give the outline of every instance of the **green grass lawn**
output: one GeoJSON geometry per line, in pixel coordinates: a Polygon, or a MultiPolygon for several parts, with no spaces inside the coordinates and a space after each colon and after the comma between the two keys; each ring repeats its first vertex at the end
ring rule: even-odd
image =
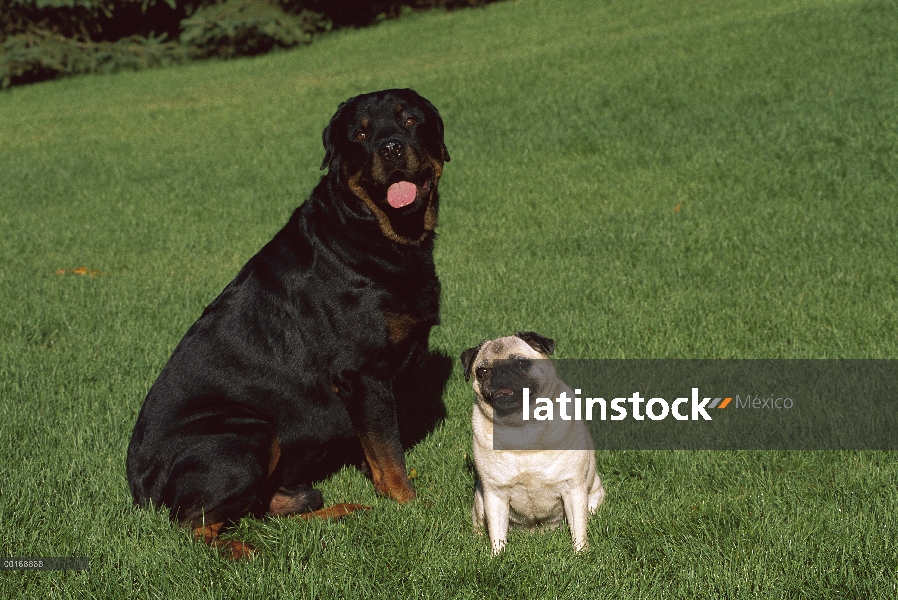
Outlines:
{"type": "Polygon", "coordinates": [[[608,497],[588,527],[592,551],[575,557],[567,531],[512,535],[506,553],[492,559],[487,540],[471,533],[470,413],[473,396],[457,365],[443,395],[449,416],[407,456],[421,499],[403,507],[378,497],[360,473],[346,469],[321,484],[327,502],[363,502],[374,509],[337,523],[243,520],[235,534],[262,549],[256,560],[234,563],[192,540],[162,513],[133,508],[125,477],[125,449],[143,397],[183,333],[251,255],[278,230],[320,177],[321,133],[339,102],[358,92],[412,86],[440,108],[453,161],[445,167],[436,260],[443,286],[442,323],[432,334],[431,349],[453,358],[479,340],[528,329],[556,338],[561,358],[898,358],[898,4],[893,0],[553,0],[509,0],[480,9],[411,15],[370,29],[326,35],[310,47],[251,59],[47,82],[0,95],[0,556],[89,556],[90,572],[0,572],[1,598],[833,598],[898,598],[898,453],[881,452],[600,452],[596,458],[608,497]],[[92,277],[71,272],[81,266],[101,272],[92,277]]]}

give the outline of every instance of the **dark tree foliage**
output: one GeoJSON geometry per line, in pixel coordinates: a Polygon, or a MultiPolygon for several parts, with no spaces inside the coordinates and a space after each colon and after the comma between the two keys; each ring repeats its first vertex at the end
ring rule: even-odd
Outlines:
{"type": "Polygon", "coordinates": [[[492,0],[49,0],[0,0],[0,88],[73,74],[143,68],[201,58],[216,57],[226,58],[259,54],[278,48],[287,48],[310,43],[314,35],[335,28],[367,26],[384,19],[398,16],[404,11],[440,7],[452,9],[485,4],[492,0]]]}

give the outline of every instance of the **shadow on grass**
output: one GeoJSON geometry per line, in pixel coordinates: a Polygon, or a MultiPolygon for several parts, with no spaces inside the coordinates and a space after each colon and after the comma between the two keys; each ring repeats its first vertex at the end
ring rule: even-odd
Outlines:
{"type": "Polygon", "coordinates": [[[445,388],[452,370],[452,359],[445,354],[428,351],[422,358],[418,366],[404,386],[397,391],[397,410],[400,433],[403,448],[410,449],[419,443],[445,419],[447,412],[446,407],[442,399],[445,388]]]}

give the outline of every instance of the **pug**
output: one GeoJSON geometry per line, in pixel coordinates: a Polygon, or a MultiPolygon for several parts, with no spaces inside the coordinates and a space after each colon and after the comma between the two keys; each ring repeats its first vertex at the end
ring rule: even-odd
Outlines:
{"type": "Polygon", "coordinates": [[[575,552],[588,550],[587,519],[604,500],[604,490],[597,473],[592,438],[582,420],[522,420],[523,388],[529,388],[529,398],[557,398],[563,391],[573,398],[572,390],[559,378],[548,356],[554,353],[554,340],[532,332],[520,332],[515,335],[484,342],[463,352],[460,357],[466,381],[471,380],[476,397],[473,413],[473,455],[477,472],[472,518],[475,531],[480,532],[486,527],[494,555],[505,547],[509,525],[530,530],[557,528],[565,518],[570,528],[575,552]],[[517,427],[512,433],[518,440],[525,440],[528,450],[494,450],[494,425],[501,421],[502,426],[517,427]]]}

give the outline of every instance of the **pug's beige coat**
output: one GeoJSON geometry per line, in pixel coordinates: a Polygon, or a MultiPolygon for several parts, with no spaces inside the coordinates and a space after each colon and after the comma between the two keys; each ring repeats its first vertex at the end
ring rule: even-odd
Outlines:
{"type": "MultiPolygon", "coordinates": [[[[546,344],[532,338],[535,334],[523,333],[486,342],[474,351],[466,370],[474,373],[473,388],[477,395],[473,411],[473,454],[478,474],[472,516],[475,531],[487,529],[493,552],[498,553],[505,547],[509,524],[529,529],[557,528],[566,517],[571,532],[575,551],[588,550],[587,519],[604,500],[604,489],[597,474],[594,450],[583,450],[594,445],[583,421],[557,419],[550,421],[529,420],[519,434],[528,438],[528,447],[554,449],[550,450],[493,450],[494,407],[489,398],[497,391],[489,389],[488,374],[494,362],[501,359],[532,360],[528,376],[538,388],[538,396],[554,399],[564,392],[573,397],[571,389],[559,379],[551,362],[547,360],[546,344]]],[[[549,342],[549,353],[554,347],[554,341],[537,336],[540,340],[549,342]]]]}

